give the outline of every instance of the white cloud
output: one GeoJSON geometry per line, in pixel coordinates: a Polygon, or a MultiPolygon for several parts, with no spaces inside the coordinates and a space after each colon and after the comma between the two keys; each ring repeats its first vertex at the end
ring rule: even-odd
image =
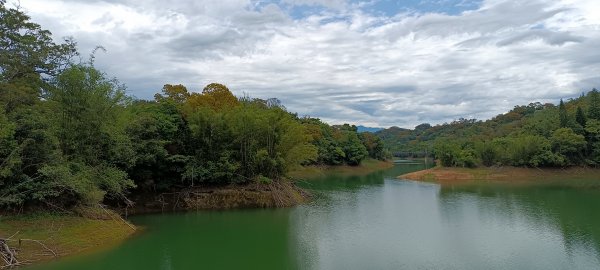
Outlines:
{"type": "Polygon", "coordinates": [[[600,8],[596,0],[530,1],[488,0],[477,10],[467,11],[455,16],[432,13],[405,13],[390,17],[374,15],[361,10],[360,5],[334,0],[288,0],[288,4],[327,6],[338,10],[326,10],[304,18],[291,18],[286,8],[272,3],[257,5],[257,1],[243,0],[205,1],[157,1],[125,0],[121,1],[30,0],[21,2],[35,21],[54,32],[57,37],[71,35],[79,41],[82,53],[89,52],[96,45],[104,45],[109,53],[97,56],[97,65],[127,84],[132,94],[148,99],[166,83],[184,83],[194,90],[214,81],[225,83],[239,96],[244,92],[257,97],[279,97],[290,110],[336,123],[349,122],[374,126],[391,126],[412,127],[422,122],[439,123],[463,117],[487,118],[508,110],[515,105],[538,101],[556,101],[560,98],[573,96],[600,84],[600,16],[600,8]]]}

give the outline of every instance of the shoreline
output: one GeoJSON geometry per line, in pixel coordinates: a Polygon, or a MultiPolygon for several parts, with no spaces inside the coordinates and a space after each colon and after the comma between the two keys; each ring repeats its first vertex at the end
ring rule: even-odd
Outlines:
{"type": "Polygon", "coordinates": [[[526,168],[505,166],[507,167],[488,167],[468,168],[446,167],[437,167],[401,175],[396,178],[401,179],[428,182],[435,182],[443,185],[458,184],[468,184],[484,182],[509,183],[518,184],[545,184],[575,187],[600,187],[600,169],[580,167],[562,168],[526,168]]]}
{"type": "Polygon", "coordinates": [[[179,191],[151,195],[136,201],[136,206],[127,210],[123,209],[108,210],[101,207],[85,208],[79,207],[71,211],[65,211],[61,213],[51,212],[34,212],[26,214],[12,214],[0,213],[0,239],[7,239],[8,248],[14,252],[19,263],[10,266],[0,259],[0,269],[41,264],[68,257],[79,256],[111,248],[123,242],[142,231],[120,216],[129,215],[202,210],[217,210],[251,208],[276,208],[289,207],[305,202],[310,198],[310,194],[289,181],[274,181],[267,184],[253,183],[241,185],[213,186],[215,187],[200,186],[179,191]],[[156,201],[160,197],[161,201],[156,201]]]}
{"type": "MultiPolygon", "coordinates": [[[[121,219],[117,218],[118,214],[112,211],[100,209],[85,209],[93,216],[87,216],[83,213],[52,213],[42,212],[23,215],[0,216],[0,238],[7,239],[6,244],[14,252],[19,263],[15,267],[34,265],[61,259],[67,257],[76,256],[108,249],[119,244],[138,233],[140,229],[121,219]]],[[[2,261],[0,268],[12,268],[2,261]]]]}
{"type": "Polygon", "coordinates": [[[363,175],[394,166],[393,162],[368,159],[358,166],[306,166],[290,172],[290,181],[275,181],[268,183],[231,184],[224,186],[202,186],[192,187],[177,191],[158,194],[147,193],[137,195],[135,207],[126,209],[82,208],[64,212],[36,212],[25,214],[0,213],[0,239],[10,238],[8,242],[9,248],[18,250],[18,262],[24,262],[23,266],[40,264],[69,257],[78,256],[108,249],[125,241],[142,230],[120,217],[131,215],[200,210],[218,210],[252,208],[276,208],[289,207],[303,203],[310,199],[311,194],[293,183],[298,180],[308,180],[330,174],[350,174],[363,175]],[[36,241],[26,241],[19,244],[18,239],[32,239],[36,241]]]}

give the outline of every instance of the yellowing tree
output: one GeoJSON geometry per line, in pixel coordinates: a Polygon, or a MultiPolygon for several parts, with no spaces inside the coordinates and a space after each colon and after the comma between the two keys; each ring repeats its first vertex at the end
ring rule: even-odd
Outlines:
{"type": "Polygon", "coordinates": [[[204,88],[201,94],[196,93],[192,93],[189,97],[186,103],[186,111],[190,112],[195,111],[200,107],[206,107],[210,108],[215,111],[219,112],[233,108],[239,106],[239,101],[231,92],[225,85],[217,83],[211,83],[204,88]]]}
{"type": "Polygon", "coordinates": [[[180,104],[186,102],[190,95],[186,87],[180,84],[177,85],[165,84],[162,89],[162,94],[155,94],[155,100],[159,101],[163,100],[168,99],[180,104]]]}

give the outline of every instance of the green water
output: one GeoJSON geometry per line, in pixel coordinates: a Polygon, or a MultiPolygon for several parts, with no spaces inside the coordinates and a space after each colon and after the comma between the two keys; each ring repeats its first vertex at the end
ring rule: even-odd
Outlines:
{"type": "Polygon", "coordinates": [[[57,261],[33,269],[342,269],[600,269],[600,191],[549,187],[518,187],[491,185],[464,187],[444,187],[434,184],[394,180],[394,176],[421,168],[414,165],[398,165],[390,170],[365,176],[331,176],[301,184],[306,188],[311,189],[316,198],[311,203],[288,209],[272,209],[225,211],[210,211],[142,216],[132,217],[134,223],[146,227],[146,231],[109,251],[57,261]]]}

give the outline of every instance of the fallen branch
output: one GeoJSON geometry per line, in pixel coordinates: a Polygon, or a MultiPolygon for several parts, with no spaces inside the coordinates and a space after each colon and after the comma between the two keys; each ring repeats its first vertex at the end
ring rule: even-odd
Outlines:
{"type": "MultiPolygon", "coordinates": [[[[128,222],[123,219],[120,215],[117,215],[120,220],[127,225],[134,231],[136,231],[136,228],[128,222]]],[[[106,214],[114,220],[117,221],[114,217],[114,216],[109,213],[101,204],[98,204],[99,207],[104,210],[106,214]]]]}
{"type": "Polygon", "coordinates": [[[57,256],[56,252],[49,248],[43,243],[39,240],[31,239],[19,239],[19,245],[21,245],[21,242],[24,241],[29,241],[34,242],[38,244],[51,253],[54,257],[58,257],[58,254],[57,256]]]}
{"type": "Polygon", "coordinates": [[[22,264],[17,260],[16,255],[16,251],[8,246],[7,241],[6,239],[0,239],[0,254],[5,264],[5,265],[0,267],[0,269],[9,268],[10,268],[17,266],[22,264]]]}

